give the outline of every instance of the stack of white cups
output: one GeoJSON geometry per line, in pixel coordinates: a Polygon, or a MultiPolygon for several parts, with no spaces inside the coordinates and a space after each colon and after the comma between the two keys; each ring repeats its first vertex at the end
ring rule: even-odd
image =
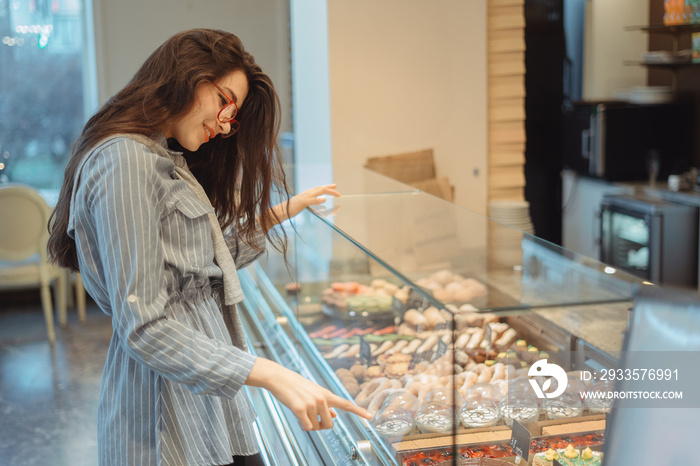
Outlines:
{"type": "Polygon", "coordinates": [[[522,258],[522,251],[521,244],[523,233],[534,234],[534,230],[529,211],[529,202],[522,200],[491,200],[488,205],[488,216],[496,222],[490,224],[489,233],[490,257],[497,265],[508,266],[520,265],[522,258]]]}

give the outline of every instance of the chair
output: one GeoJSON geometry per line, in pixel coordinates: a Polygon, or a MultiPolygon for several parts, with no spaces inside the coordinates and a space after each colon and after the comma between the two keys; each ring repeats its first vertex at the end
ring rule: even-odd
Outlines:
{"type": "Polygon", "coordinates": [[[12,290],[39,287],[49,341],[53,345],[55,341],[54,322],[50,286],[53,282],[62,325],[65,321],[66,311],[65,270],[48,263],[46,250],[48,237],[47,226],[51,212],[47,204],[37,191],[30,187],[21,184],[9,183],[0,186],[0,290],[12,290]]]}
{"type": "MultiPolygon", "coordinates": [[[[78,313],[79,321],[83,325],[86,321],[86,291],[84,287],[80,273],[75,273],[74,278],[75,283],[73,285],[73,275],[66,269],[67,295],[67,307],[76,307],[78,313]]],[[[60,316],[60,321],[62,326],[66,326],[67,316],[60,316]]]]}

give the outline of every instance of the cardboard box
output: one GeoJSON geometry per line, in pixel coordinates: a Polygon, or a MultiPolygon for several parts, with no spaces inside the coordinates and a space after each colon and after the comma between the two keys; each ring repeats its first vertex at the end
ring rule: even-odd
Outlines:
{"type": "Polygon", "coordinates": [[[454,188],[447,177],[436,177],[436,172],[432,148],[414,152],[368,158],[365,167],[396,180],[407,184],[425,192],[450,201],[454,200],[454,188]]]}
{"type": "Polygon", "coordinates": [[[369,158],[365,166],[370,169],[401,182],[408,184],[429,179],[434,179],[436,175],[432,148],[415,152],[369,158]]]}
{"type": "Polygon", "coordinates": [[[454,200],[454,187],[450,185],[448,177],[441,177],[439,178],[433,178],[417,181],[409,184],[414,187],[423,191],[449,201],[454,200]]]}

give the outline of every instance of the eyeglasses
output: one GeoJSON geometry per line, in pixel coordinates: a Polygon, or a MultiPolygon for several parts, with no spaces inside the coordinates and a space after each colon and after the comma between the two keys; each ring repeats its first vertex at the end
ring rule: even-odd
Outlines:
{"type": "Polygon", "coordinates": [[[238,110],[237,104],[216,84],[211,82],[222,95],[221,100],[224,107],[219,112],[217,116],[218,121],[222,123],[230,123],[230,130],[227,134],[222,134],[222,138],[227,138],[235,134],[240,129],[240,123],[234,118],[237,114],[238,110]]]}

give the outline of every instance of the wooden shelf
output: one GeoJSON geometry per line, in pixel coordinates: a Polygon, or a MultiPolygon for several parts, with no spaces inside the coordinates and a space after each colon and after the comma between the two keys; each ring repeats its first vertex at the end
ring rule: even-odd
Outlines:
{"type": "MultiPolygon", "coordinates": [[[[651,34],[671,34],[673,43],[671,52],[678,55],[679,49],[679,35],[700,32],[700,23],[689,23],[675,25],[655,24],[640,26],[631,26],[625,27],[625,31],[639,31],[651,34]]],[[[700,63],[695,63],[691,61],[682,60],[665,62],[661,61],[648,61],[638,60],[636,61],[625,61],[624,65],[643,66],[648,68],[663,69],[667,69],[672,71],[672,79],[671,86],[674,91],[677,89],[678,75],[680,69],[692,67],[700,65],[700,63]]]]}
{"type": "Polygon", "coordinates": [[[700,32],[700,23],[688,23],[690,24],[672,25],[665,25],[661,24],[642,26],[629,26],[624,29],[628,31],[640,31],[650,33],[663,33],[674,34],[687,33],[700,32]]]}
{"type": "Polygon", "coordinates": [[[665,62],[655,62],[633,61],[629,60],[624,62],[625,65],[632,66],[640,66],[662,68],[669,68],[676,69],[686,67],[696,66],[700,65],[700,63],[696,63],[689,61],[665,62]]]}

